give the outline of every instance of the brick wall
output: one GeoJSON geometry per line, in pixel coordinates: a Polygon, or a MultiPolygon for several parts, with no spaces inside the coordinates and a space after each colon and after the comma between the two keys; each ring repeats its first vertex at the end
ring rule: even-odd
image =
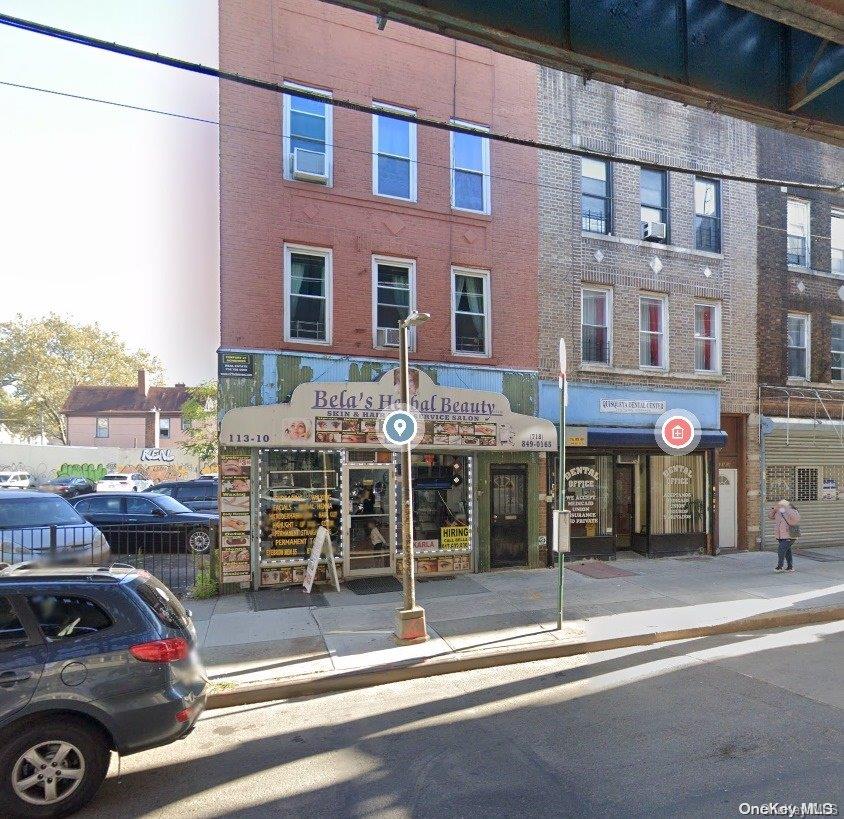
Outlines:
{"type": "MultiPolygon", "coordinates": [[[[418,128],[418,202],[407,204],[372,195],[372,124],[369,115],[334,108],[333,187],[282,179],[282,102],[278,95],[223,83],[220,90],[221,212],[221,335],[223,347],[395,357],[395,352],[372,349],[372,255],[377,254],[416,260],[417,306],[433,315],[418,338],[416,357],[421,360],[448,361],[537,369],[537,159],[534,151],[496,144],[490,146],[492,216],[457,213],[450,206],[449,133],[418,128]],[[334,289],[333,342],[330,347],[283,341],[283,247],[286,242],[332,248],[334,289]],[[451,347],[451,264],[490,270],[492,315],[492,353],[489,358],[454,357],[451,347]]],[[[494,130],[533,138],[536,131],[536,95],[537,67],[489,51],[390,22],[380,33],[369,16],[311,0],[223,0],[220,5],[220,66],[225,70],[329,89],[335,96],[366,104],[379,101],[414,109],[422,116],[443,120],[454,117],[490,126],[494,130]]]]}

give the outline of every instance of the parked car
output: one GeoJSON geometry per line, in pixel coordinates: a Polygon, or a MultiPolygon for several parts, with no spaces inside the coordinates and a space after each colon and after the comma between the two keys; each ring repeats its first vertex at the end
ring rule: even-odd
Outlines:
{"type": "Polygon", "coordinates": [[[87,494],[95,491],[95,485],[87,479],[75,476],[60,476],[41,484],[38,488],[42,491],[55,493],[67,498],[74,497],[83,494],[87,494]]]}
{"type": "Polygon", "coordinates": [[[35,481],[29,473],[18,471],[9,471],[0,473],[0,489],[29,489],[35,487],[35,481]]]}
{"type": "Polygon", "coordinates": [[[0,494],[0,563],[41,562],[48,561],[84,563],[97,565],[108,561],[110,557],[109,544],[100,530],[83,519],[67,501],[60,497],[30,490],[0,494]]]}
{"type": "Polygon", "coordinates": [[[196,633],[190,614],[166,586],[144,571],[123,567],[88,569],[10,567],[0,573],[0,816],[45,817],[65,816],[77,811],[94,797],[106,774],[112,750],[123,756],[170,743],[189,735],[205,706],[207,682],[196,651],[196,633]]]}
{"type": "Polygon", "coordinates": [[[218,499],[219,483],[216,478],[202,477],[194,480],[172,481],[158,484],[145,491],[169,495],[193,511],[218,513],[218,499]]]}
{"type": "Polygon", "coordinates": [[[96,484],[96,492],[138,492],[143,491],[152,486],[153,482],[147,479],[140,473],[114,473],[104,475],[96,484]]]}
{"type": "Polygon", "coordinates": [[[185,549],[198,554],[208,553],[219,521],[219,515],[194,512],[170,496],[149,492],[136,496],[123,493],[98,493],[73,499],[72,504],[77,512],[104,532],[115,552],[143,550],[147,551],[174,552],[185,549]]]}

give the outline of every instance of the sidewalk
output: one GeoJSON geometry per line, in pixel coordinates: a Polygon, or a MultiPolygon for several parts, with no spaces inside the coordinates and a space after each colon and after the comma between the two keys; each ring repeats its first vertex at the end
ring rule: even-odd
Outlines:
{"type": "Polygon", "coordinates": [[[418,582],[418,601],[425,607],[430,640],[420,645],[396,646],[393,636],[394,611],[401,605],[401,593],[358,595],[346,588],[302,598],[300,590],[259,592],[189,602],[198,631],[200,650],[210,679],[217,684],[239,684],[330,672],[368,669],[383,665],[496,652],[510,648],[536,648],[549,645],[619,637],[727,622],[759,614],[844,605],[844,547],[829,547],[795,556],[796,573],[774,573],[775,554],[754,552],[708,557],[698,556],[652,560],[636,557],[608,563],[582,562],[567,565],[565,581],[565,630],[556,631],[557,572],[553,569],[503,571],[418,582]],[[288,600],[288,595],[310,604],[289,608],[265,608],[288,600]],[[613,576],[589,577],[581,571],[613,576]]]}

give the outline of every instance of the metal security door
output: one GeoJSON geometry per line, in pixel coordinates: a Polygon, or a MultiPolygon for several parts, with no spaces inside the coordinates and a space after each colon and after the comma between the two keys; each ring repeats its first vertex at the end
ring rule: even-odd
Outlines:
{"type": "Polygon", "coordinates": [[[527,481],[526,466],[492,466],[491,472],[490,549],[491,567],[526,565],[528,556],[527,529],[527,505],[526,501],[527,481]]]}
{"type": "Polygon", "coordinates": [[[389,575],[395,573],[396,548],[395,505],[395,471],[392,465],[350,463],[343,467],[343,537],[344,577],[389,575]]]}
{"type": "Polygon", "coordinates": [[[732,549],[737,547],[737,496],[738,470],[733,468],[721,468],[719,474],[719,549],[732,549]]]}

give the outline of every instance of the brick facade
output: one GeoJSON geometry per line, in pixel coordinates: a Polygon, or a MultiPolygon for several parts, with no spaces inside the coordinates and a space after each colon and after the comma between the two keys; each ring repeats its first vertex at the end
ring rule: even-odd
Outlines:
{"type": "MultiPolygon", "coordinates": [[[[220,92],[221,208],[221,342],[223,347],[395,358],[396,350],[374,349],[372,322],[372,256],[383,255],[416,261],[416,305],[433,316],[418,336],[416,360],[537,369],[537,159],[534,151],[491,143],[491,215],[475,215],[451,209],[449,133],[418,127],[418,201],[409,204],[372,194],[372,117],[338,108],[333,110],[333,185],[327,186],[282,178],[282,102],[279,95],[222,82],[220,92]],[[331,345],[288,342],[284,340],[283,249],[286,242],[331,249],[333,253],[333,329],[331,345]],[[454,355],[451,340],[451,265],[490,270],[492,344],[488,358],[454,355]]],[[[371,17],[311,0],[225,0],[220,5],[220,67],[225,70],[316,87],[365,105],[383,101],[438,120],[456,118],[529,138],[536,135],[536,99],[536,67],[487,50],[393,23],[378,32],[371,17]]]]}

